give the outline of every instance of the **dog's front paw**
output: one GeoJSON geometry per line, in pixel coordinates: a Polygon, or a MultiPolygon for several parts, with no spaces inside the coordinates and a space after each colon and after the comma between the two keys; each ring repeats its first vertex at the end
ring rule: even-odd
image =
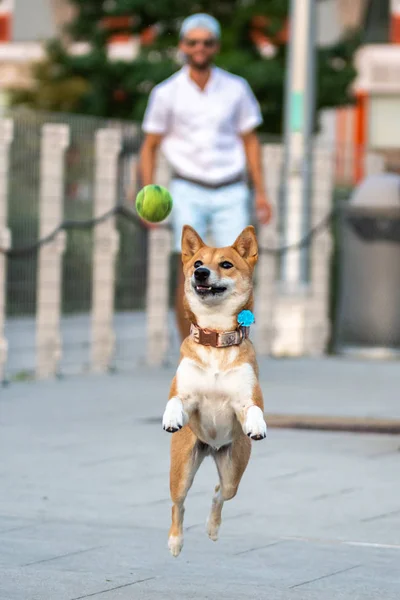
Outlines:
{"type": "Polygon", "coordinates": [[[173,557],[178,557],[182,549],[183,545],[183,537],[181,536],[170,536],[168,540],[168,547],[173,557]]]}
{"type": "Polygon", "coordinates": [[[267,426],[264,418],[263,411],[257,406],[251,406],[247,411],[247,415],[245,423],[243,429],[245,434],[249,437],[254,440],[260,440],[265,438],[267,434],[267,426]]]}
{"type": "Polygon", "coordinates": [[[173,433],[181,429],[187,421],[187,417],[183,409],[182,401],[177,397],[173,397],[168,401],[163,417],[163,429],[168,432],[173,433]]]}

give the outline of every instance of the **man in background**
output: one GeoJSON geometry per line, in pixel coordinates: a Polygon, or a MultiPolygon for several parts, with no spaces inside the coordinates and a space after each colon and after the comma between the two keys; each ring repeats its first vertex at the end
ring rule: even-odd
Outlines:
{"type": "Polygon", "coordinates": [[[213,61],[220,48],[220,26],[217,20],[207,14],[196,14],[186,19],[181,26],[179,50],[185,58],[186,65],[177,73],[154,88],[150,96],[143,124],[145,137],[140,156],[139,168],[142,186],[154,183],[157,154],[160,146],[172,170],[170,189],[174,202],[172,217],[175,251],[179,253],[178,282],[176,301],[177,322],[182,340],[188,335],[190,326],[184,315],[183,302],[184,281],[180,256],[182,227],[186,224],[191,225],[205,240],[209,227],[213,244],[218,247],[230,246],[242,230],[251,223],[250,191],[247,182],[248,173],[254,189],[254,203],[258,221],[263,225],[270,220],[271,210],[264,184],[260,144],[255,131],[262,121],[259,105],[246,80],[213,66],[213,61]]]}

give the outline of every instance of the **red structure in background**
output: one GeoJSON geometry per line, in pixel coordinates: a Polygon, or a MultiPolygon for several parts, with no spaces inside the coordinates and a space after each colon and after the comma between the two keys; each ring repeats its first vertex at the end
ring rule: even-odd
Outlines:
{"type": "Polygon", "coordinates": [[[258,47],[266,43],[273,44],[283,44],[288,41],[289,29],[288,22],[287,20],[281,30],[273,37],[269,37],[266,32],[270,23],[270,19],[263,15],[252,17],[250,28],[250,39],[258,47]]]}
{"type": "Polygon", "coordinates": [[[109,30],[111,32],[109,38],[109,43],[122,42],[128,41],[132,38],[132,34],[130,31],[133,26],[135,22],[135,18],[132,16],[114,16],[110,17],[107,17],[102,20],[102,25],[105,30],[109,30]]]}
{"type": "Polygon", "coordinates": [[[391,0],[391,11],[390,34],[390,39],[391,43],[398,44],[400,43],[400,4],[399,0],[391,0]]]}
{"type": "Polygon", "coordinates": [[[14,0],[0,0],[0,43],[6,43],[11,41],[12,37],[12,21],[14,4],[14,0]]]}
{"type": "MultiPolygon", "coordinates": [[[[353,132],[354,135],[353,139],[355,156],[354,165],[354,182],[357,183],[364,177],[364,164],[365,154],[368,142],[368,94],[360,90],[356,92],[356,104],[354,117],[353,132]]],[[[389,35],[390,43],[395,44],[400,44],[400,0],[390,0],[390,16],[389,35]]]]}
{"type": "Polygon", "coordinates": [[[360,91],[361,92],[356,93],[357,102],[356,107],[354,127],[354,150],[355,154],[354,167],[354,182],[357,183],[363,179],[364,175],[364,164],[367,140],[367,106],[368,98],[366,94],[360,91]]]}
{"type": "MultiPolygon", "coordinates": [[[[266,17],[261,15],[253,17],[250,28],[250,40],[261,50],[264,45],[277,45],[286,43],[288,39],[288,23],[286,22],[282,29],[273,37],[269,37],[266,32],[271,21],[266,17]]],[[[133,36],[131,32],[135,22],[135,16],[111,16],[103,19],[102,24],[105,29],[110,31],[109,43],[118,43],[131,40],[133,36]]],[[[142,30],[139,35],[140,43],[145,46],[153,43],[157,36],[158,30],[157,25],[153,25],[142,30]]]]}
{"type": "Polygon", "coordinates": [[[267,32],[270,24],[270,19],[263,15],[259,15],[252,18],[250,25],[249,36],[251,41],[258,49],[262,56],[273,56],[274,54],[273,49],[280,45],[287,43],[289,35],[289,25],[287,20],[281,30],[277,32],[277,34],[273,36],[269,36],[267,32]]]}
{"type": "Polygon", "coordinates": [[[12,18],[10,14],[0,14],[0,43],[5,43],[10,41],[11,40],[12,30],[12,18]]]}
{"type": "MultiPolygon", "coordinates": [[[[132,29],[136,20],[134,16],[113,16],[111,17],[107,17],[103,19],[102,24],[104,28],[110,31],[109,43],[114,43],[129,42],[134,36],[132,29]]],[[[152,44],[157,34],[157,26],[150,26],[140,32],[139,37],[141,45],[147,45],[152,44]]]]}

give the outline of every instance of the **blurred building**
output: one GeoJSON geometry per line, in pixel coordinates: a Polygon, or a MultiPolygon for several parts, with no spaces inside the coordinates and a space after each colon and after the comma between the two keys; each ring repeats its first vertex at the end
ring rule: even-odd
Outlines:
{"type": "MultiPolygon", "coordinates": [[[[74,9],[67,0],[0,0],[0,92],[10,88],[28,88],[33,85],[32,72],[32,65],[36,62],[42,60],[45,55],[44,44],[49,39],[59,37],[68,45],[69,41],[64,32],[64,27],[73,17],[74,9]]],[[[132,39],[123,40],[119,39],[111,43],[110,52],[116,58],[132,59],[138,50],[138,40],[132,39]]],[[[86,44],[71,44],[71,52],[84,53],[87,49],[86,44]]]]}
{"type": "MultiPolygon", "coordinates": [[[[0,0],[0,90],[9,87],[23,87],[31,85],[30,65],[44,56],[43,41],[58,36],[68,43],[68,39],[63,32],[63,27],[73,16],[74,9],[67,0],[0,0]]],[[[318,35],[318,43],[324,45],[336,40],[347,27],[358,24],[361,5],[365,4],[366,0],[319,0],[317,5],[318,35]]],[[[158,28],[153,27],[142,33],[141,40],[121,36],[112,40],[110,54],[116,58],[133,59],[138,49],[138,43],[151,43],[158,28]]],[[[272,49],[271,44],[262,38],[253,40],[267,57],[272,49]]],[[[85,44],[73,44],[71,51],[79,53],[86,52],[85,44]]]]}
{"type": "Polygon", "coordinates": [[[353,87],[356,100],[355,106],[346,107],[333,111],[325,111],[323,118],[323,128],[321,136],[324,141],[335,144],[336,149],[337,179],[340,183],[352,185],[364,177],[365,153],[373,151],[384,155],[387,170],[400,171],[400,0],[333,0],[324,4],[323,20],[320,24],[320,33],[328,31],[329,23],[333,23],[333,31],[338,26],[341,31],[357,27],[362,33],[362,46],[357,54],[356,63],[358,75],[353,87]]]}
{"type": "Polygon", "coordinates": [[[46,0],[0,0],[0,90],[4,90],[11,86],[17,88],[29,87],[32,83],[31,66],[33,62],[41,60],[44,54],[42,41],[58,35],[62,21],[62,5],[64,4],[65,19],[69,18],[70,7],[68,7],[68,3],[57,0],[50,2],[46,0]]]}
{"type": "Polygon", "coordinates": [[[374,0],[368,2],[363,16],[364,44],[357,56],[358,77],[354,87],[357,98],[357,104],[354,114],[354,141],[359,157],[355,164],[354,179],[358,180],[363,177],[362,157],[366,150],[372,150],[385,154],[387,170],[400,171],[400,0],[374,0]]]}
{"type": "MultiPolygon", "coordinates": [[[[335,144],[337,151],[337,177],[344,183],[353,183],[362,177],[365,152],[371,150],[384,152],[391,169],[399,162],[400,144],[400,0],[317,0],[318,44],[322,46],[334,43],[348,30],[361,29],[363,33],[363,45],[357,56],[358,77],[355,83],[356,105],[322,113],[320,138],[324,143],[335,144]]],[[[63,26],[73,17],[73,9],[67,0],[0,0],[0,92],[10,87],[28,87],[33,84],[31,69],[33,63],[42,59],[44,55],[43,41],[58,36],[68,45],[68,40],[63,32],[63,26]]],[[[157,33],[156,28],[150,28],[138,39],[131,36],[118,36],[111,40],[110,54],[113,58],[131,60],[136,56],[140,43],[150,43],[157,33]]],[[[273,45],[268,40],[255,36],[254,41],[267,58],[273,51],[273,45]]],[[[69,51],[84,54],[87,50],[87,44],[72,44],[69,51]]],[[[286,29],[281,35],[287,35],[286,29]]]]}

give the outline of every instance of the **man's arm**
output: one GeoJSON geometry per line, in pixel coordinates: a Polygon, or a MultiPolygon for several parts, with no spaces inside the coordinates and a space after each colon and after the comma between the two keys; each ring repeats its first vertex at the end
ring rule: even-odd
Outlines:
{"type": "Polygon", "coordinates": [[[131,177],[131,183],[127,192],[127,198],[129,202],[134,203],[136,194],[138,191],[137,181],[139,177],[139,185],[142,187],[153,183],[158,151],[163,136],[156,134],[147,134],[145,138],[140,151],[138,164],[135,164],[131,177]]]}
{"type": "Polygon", "coordinates": [[[158,152],[163,136],[159,134],[146,134],[140,153],[139,164],[139,173],[142,186],[151,185],[154,181],[154,177],[158,152]]]}
{"type": "Polygon", "coordinates": [[[262,159],[261,146],[258,137],[254,131],[252,131],[242,135],[243,142],[247,160],[248,168],[255,192],[255,205],[257,217],[261,224],[265,224],[269,222],[271,218],[272,212],[271,206],[269,202],[264,182],[262,159]]]}
{"type": "MultiPolygon", "coordinates": [[[[142,125],[142,129],[145,133],[145,137],[140,152],[138,167],[138,172],[133,174],[132,180],[134,183],[139,175],[141,186],[151,185],[154,181],[155,171],[158,149],[164,136],[168,132],[169,114],[169,110],[168,97],[165,97],[165,91],[157,85],[151,92],[144,116],[142,125]]],[[[129,195],[129,200],[134,201],[134,195],[135,191],[132,184],[129,195]]]]}

